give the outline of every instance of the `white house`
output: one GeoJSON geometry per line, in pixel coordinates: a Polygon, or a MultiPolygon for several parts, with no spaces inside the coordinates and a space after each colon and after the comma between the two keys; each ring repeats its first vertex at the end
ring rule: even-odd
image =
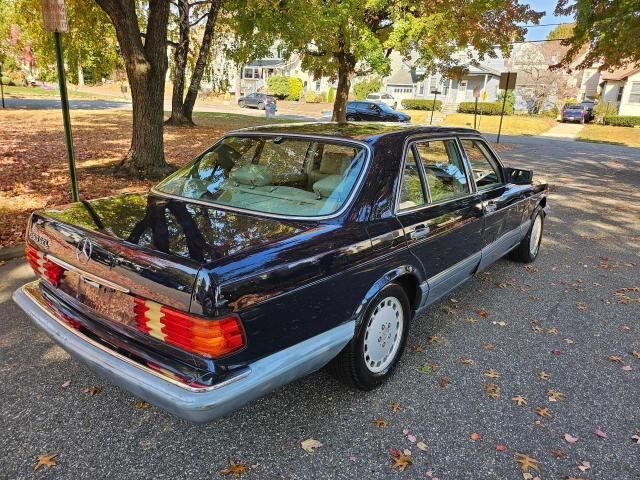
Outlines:
{"type": "Polygon", "coordinates": [[[617,106],[619,115],[632,116],[640,116],[640,65],[636,65],[612,71],[602,72],[600,76],[600,101],[614,102],[617,106]]]}

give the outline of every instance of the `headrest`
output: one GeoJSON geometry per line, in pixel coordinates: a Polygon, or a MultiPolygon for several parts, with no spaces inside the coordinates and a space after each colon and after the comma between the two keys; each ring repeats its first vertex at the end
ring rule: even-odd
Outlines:
{"type": "Polygon", "coordinates": [[[319,171],[322,174],[342,174],[350,164],[351,158],[348,154],[336,152],[325,152],[321,160],[319,171]]]}
{"type": "Polygon", "coordinates": [[[247,164],[249,165],[244,165],[231,173],[230,178],[239,184],[248,185],[255,187],[270,185],[273,183],[272,174],[270,169],[266,165],[247,164]]]}
{"type": "Polygon", "coordinates": [[[341,175],[327,175],[327,176],[318,181],[314,183],[313,188],[314,192],[321,198],[329,198],[336,190],[339,185],[345,178],[341,175]]]}

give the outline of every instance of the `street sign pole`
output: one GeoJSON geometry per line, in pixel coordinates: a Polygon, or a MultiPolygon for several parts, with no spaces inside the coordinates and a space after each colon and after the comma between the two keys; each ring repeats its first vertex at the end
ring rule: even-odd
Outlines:
{"type": "Polygon", "coordinates": [[[54,38],[56,54],[59,86],[60,93],[66,144],[72,193],[72,198],[74,202],[79,201],[79,197],[73,143],[69,108],[63,59],[63,53],[60,32],[54,32],[54,38]]]}
{"type": "Polygon", "coordinates": [[[438,91],[437,89],[431,93],[434,93],[434,99],[432,107],[430,120],[429,125],[432,125],[433,117],[435,109],[435,107],[437,99],[438,91]]]}
{"type": "Polygon", "coordinates": [[[64,67],[63,52],[61,38],[61,32],[68,32],[68,27],[66,11],[66,6],[64,0],[41,0],[41,4],[45,30],[53,33],[57,64],[58,79],[62,110],[70,177],[72,198],[74,202],[79,201],[79,197],[73,143],[67,91],[64,67]]]}
{"type": "Polygon", "coordinates": [[[477,108],[478,106],[478,96],[476,96],[475,99],[474,116],[474,129],[477,129],[476,126],[477,108]]]}
{"type": "Polygon", "coordinates": [[[2,75],[2,63],[0,63],[0,92],[2,100],[2,107],[3,109],[6,108],[5,105],[4,92],[3,88],[2,75]]]}
{"type": "Polygon", "coordinates": [[[497,136],[497,142],[495,143],[500,143],[501,128],[502,126],[507,97],[508,89],[510,81],[511,76],[511,72],[507,72],[506,75],[506,81],[504,91],[503,103],[501,113],[499,125],[499,128],[497,136]]]}

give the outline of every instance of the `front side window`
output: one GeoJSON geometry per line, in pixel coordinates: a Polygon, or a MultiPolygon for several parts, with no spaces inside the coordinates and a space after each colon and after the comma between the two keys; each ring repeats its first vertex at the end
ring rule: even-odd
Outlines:
{"type": "Polygon", "coordinates": [[[412,149],[408,149],[404,169],[402,176],[398,204],[398,210],[400,211],[422,206],[425,202],[425,198],[418,165],[412,149]]]}
{"type": "Polygon", "coordinates": [[[431,202],[440,202],[464,196],[470,193],[463,162],[456,144],[455,140],[432,140],[416,142],[416,149],[423,164],[431,202]]]}
{"type": "Polygon", "coordinates": [[[502,178],[499,167],[493,156],[483,142],[471,139],[462,139],[461,142],[468,158],[476,185],[478,189],[488,189],[502,184],[502,178]]]}
{"type": "Polygon", "coordinates": [[[336,212],[344,205],[364,167],[366,156],[365,148],[356,144],[338,143],[321,140],[278,136],[238,136],[225,138],[203,154],[156,186],[156,191],[189,199],[204,201],[212,204],[286,216],[311,217],[329,215],[336,212]]]}

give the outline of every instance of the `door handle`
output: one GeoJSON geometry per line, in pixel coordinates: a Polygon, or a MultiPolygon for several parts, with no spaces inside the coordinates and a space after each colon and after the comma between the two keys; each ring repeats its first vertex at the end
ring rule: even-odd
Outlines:
{"type": "Polygon", "coordinates": [[[428,225],[424,224],[420,224],[415,227],[415,228],[412,234],[414,240],[420,240],[428,236],[430,232],[430,228],[428,225]]]}
{"type": "Polygon", "coordinates": [[[497,211],[497,206],[496,202],[492,201],[488,201],[485,205],[485,212],[488,213],[493,213],[497,211]]]}

